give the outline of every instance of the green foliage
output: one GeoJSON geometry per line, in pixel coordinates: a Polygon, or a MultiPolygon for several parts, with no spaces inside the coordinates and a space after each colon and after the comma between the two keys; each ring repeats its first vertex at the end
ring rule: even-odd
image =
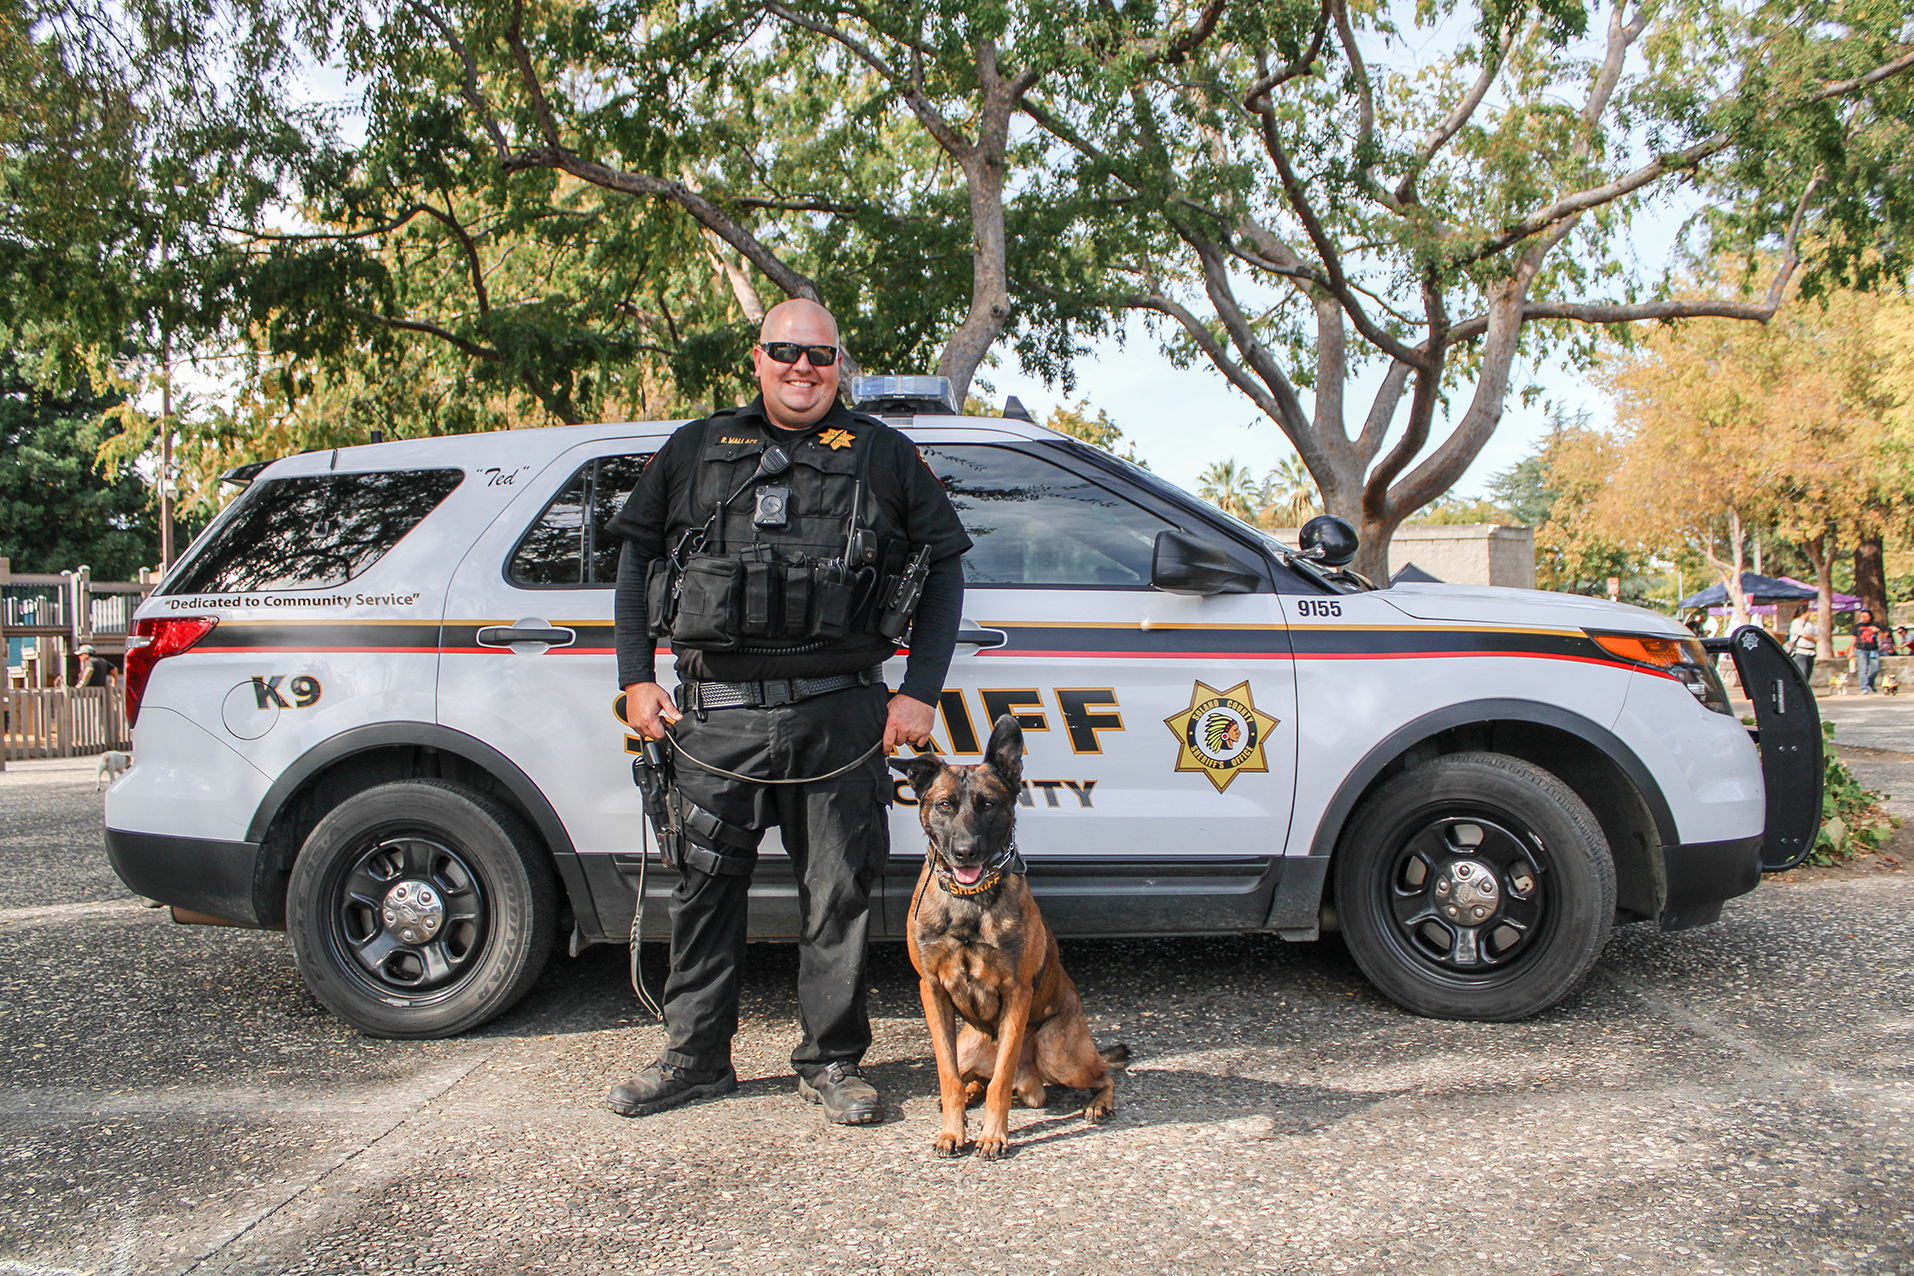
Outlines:
{"type": "Polygon", "coordinates": [[[0,354],[0,557],[8,557],[15,572],[51,574],[88,565],[96,579],[132,580],[140,567],[158,565],[158,525],[146,487],[127,465],[100,466],[96,458],[110,428],[99,417],[116,400],[85,388],[59,396],[35,390],[21,374],[19,359],[0,354]]]}
{"type": "Polygon", "coordinates": [[[1549,519],[1562,493],[1553,483],[1544,445],[1505,470],[1494,475],[1484,484],[1490,499],[1516,526],[1539,527],[1549,519]]]}
{"type": "Polygon", "coordinates": [[[1136,452],[1133,444],[1123,446],[1123,432],[1105,410],[1098,408],[1093,417],[1087,397],[1073,406],[1067,401],[1056,406],[1043,423],[1046,427],[1078,439],[1118,456],[1134,464],[1147,468],[1147,463],[1136,452]]]}
{"type": "Polygon", "coordinates": [[[1498,502],[1489,498],[1465,499],[1451,495],[1445,495],[1425,507],[1414,516],[1405,520],[1404,525],[1513,524],[1514,520],[1509,511],[1498,502]]]}
{"type": "Polygon", "coordinates": [[[1807,863],[1822,866],[1832,865],[1883,845],[1898,822],[1881,808],[1883,794],[1866,789],[1840,760],[1834,742],[1836,723],[1823,719],[1824,780],[1821,825],[1807,863]]]}
{"type": "Polygon", "coordinates": [[[1290,456],[1274,467],[1259,481],[1251,470],[1232,459],[1211,464],[1199,479],[1198,495],[1231,515],[1262,529],[1296,528],[1321,511],[1321,498],[1314,481],[1298,457],[1290,456]]]}

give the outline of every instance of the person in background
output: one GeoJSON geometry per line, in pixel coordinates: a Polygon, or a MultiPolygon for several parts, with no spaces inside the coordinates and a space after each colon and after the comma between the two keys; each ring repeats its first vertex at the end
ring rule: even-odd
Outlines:
{"type": "Polygon", "coordinates": [[[1861,695],[1874,693],[1879,674],[1882,643],[1882,629],[1876,624],[1872,610],[1862,609],[1856,618],[1854,652],[1861,695]]]}
{"type": "Polygon", "coordinates": [[[1788,650],[1801,672],[1804,681],[1811,681],[1818,645],[1818,627],[1813,608],[1804,607],[1791,622],[1788,639],[1788,650]]]}
{"type": "Polygon", "coordinates": [[[94,648],[89,644],[81,644],[75,652],[79,659],[79,665],[76,686],[85,687],[105,687],[113,667],[110,662],[95,654],[94,648]]]}

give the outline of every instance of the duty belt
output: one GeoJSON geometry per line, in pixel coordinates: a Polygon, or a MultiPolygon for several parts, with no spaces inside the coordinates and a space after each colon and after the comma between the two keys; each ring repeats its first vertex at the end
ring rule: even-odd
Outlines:
{"type": "Polygon", "coordinates": [[[816,696],[880,682],[882,678],[882,665],[856,672],[812,678],[776,679],[737,683],[706,681],[689,681],[680,686],[680,698],[682,707],[695,713],[738,707],[776,707],[795,703],[816,696]]]}

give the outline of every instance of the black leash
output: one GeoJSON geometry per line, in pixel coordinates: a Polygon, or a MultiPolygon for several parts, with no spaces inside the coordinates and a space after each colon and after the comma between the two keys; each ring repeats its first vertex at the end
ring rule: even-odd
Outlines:
{"type": "Polygon", "coordinates": [[[791,785],[813,783],[836,778],[857,768],[879,753],[883,747],[882,737],[851,762],[829,772],[814,776],[782,779],[764,778],[742,774],[707,762],[688,751],[676,737],[668,735],[675,751],[686,759],[704,770],[724,777],[757,784],[776,785],[791,785]]]}
{"type": "Polygon", "coordinates": [[[629,954],[631,984],[642,1005],[660,1022],[665,1021],[661,1005],[652,997],[643,981],[640,959],[645,905],[646,882],[649,853],[640,856],[636,907],[631,928],[629,954]]]}

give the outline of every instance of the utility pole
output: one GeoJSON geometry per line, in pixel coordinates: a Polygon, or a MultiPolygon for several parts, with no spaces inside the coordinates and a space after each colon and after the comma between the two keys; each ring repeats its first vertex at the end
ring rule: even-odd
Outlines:
{"type": "Polygon", "coordinates": [[[162,339],[162,422],[161,459],[159,476],[161,557],[161,573],[169,569],[173,558],[173,520],[171,487],[172,471],[172,414],[170,340],[169,336],[162,339]]]}

